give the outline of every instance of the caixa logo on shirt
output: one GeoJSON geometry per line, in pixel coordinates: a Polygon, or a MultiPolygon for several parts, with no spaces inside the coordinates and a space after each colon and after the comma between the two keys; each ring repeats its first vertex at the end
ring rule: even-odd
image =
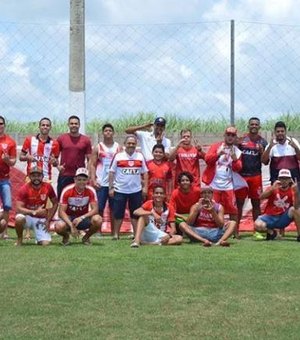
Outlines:
{"type": "Polygon", "coordinates": [[[122,174],[127,175],[138,175],[140,172],[140,170],[135,168],[124,168],[126,169],[122,169],[122,174]]]}

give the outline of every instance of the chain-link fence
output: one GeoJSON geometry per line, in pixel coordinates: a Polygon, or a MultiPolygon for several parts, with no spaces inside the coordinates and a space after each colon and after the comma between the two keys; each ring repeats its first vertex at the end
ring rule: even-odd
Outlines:
{"type": "MultiPolygon", "coordinates": [[[[143,25],[86,25],[86,116],[88,122],[95,118],[108,119],[115,119],[140,112],[153,112],[158,115],[173,114],[184,118],[219,119],[230,120],[230,70],[231,58],[230,21],[204,23],[143,25]]],[[[0,79],[1,113],[10,120],[23,121],[35,121],[45,116],[64,121],[68,116],[69,94],[68,86],[69,72],[69,25],[52,25],[5,23],[0,23],[0,79]]],[[[235,34],[234,38],[235,50],[235,107],[236,117],[258,116],[264,119],[273,118],[278,114],[299,112],[300,68],[300,26],[286,26],[239,22],[235,22],[235,34]]]]}

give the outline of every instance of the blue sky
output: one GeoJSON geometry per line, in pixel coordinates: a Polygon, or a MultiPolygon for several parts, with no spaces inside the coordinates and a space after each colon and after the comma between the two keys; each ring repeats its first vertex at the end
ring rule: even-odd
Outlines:
{"type": "MultiPolygon", "coordinates": [[[[229,117],[229,45],[230,19],[236,19],[236,115],[244,117],[256,115],[266,119],[285,112],[299,112],[300,101],[299,96],[300,40],[299,35],[300,1],[284,1],[248,0],[244,1],[156,0],[86,0],[86,63],[87,75],[86,108],[88,120],[97,117],[116,117],[141,111],[192,117],[229,117]]],[[[0,106],[3,113],[13,119],[36,120],[45,115],[60,119],[68,116],[68,42],[69,0],[9,0],[1,0],[0,5],[0,77],[1,89],[0,106]]]]}

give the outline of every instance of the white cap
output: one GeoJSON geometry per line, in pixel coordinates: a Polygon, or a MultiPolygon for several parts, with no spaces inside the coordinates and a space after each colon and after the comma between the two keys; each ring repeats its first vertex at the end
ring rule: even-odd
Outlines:
{"type": "Polygon", "coordinates": [[[278,178],[283,177],[288,178],[292,178],[290,170],[286,169],[282,169],[279,171],[278,178]]]}
{"type": "Polygon", "coordinates": [[[75,176],[79,176],[82,175],[88,177],[89,175],[88,176],[88,171],[87,169],[82,167],[83,168],[78,168],[76,172],[75,176]]]}

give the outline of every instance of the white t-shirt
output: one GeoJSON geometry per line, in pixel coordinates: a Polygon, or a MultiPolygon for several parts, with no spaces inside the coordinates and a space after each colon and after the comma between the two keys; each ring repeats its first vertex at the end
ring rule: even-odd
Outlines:
{"type": "MultiPolygon", "coordinates": [[[[222,190],[224,191],[233,189],[233,180],[232,163],[233,161],[230,155],[230,148],[228,147],[223,143],[222,146],[225,153],[225,154],[221,155],[217,161],[216,164],[216,172],[213,180],[211,184],[212,188],[218,190],[222,190]]],[[[232,146],[234,147],[234,151],[238,159],[240,158],[242,153],[237,146],[232,146]]]]}
{"type": "Polygon", "coordinates": [[[125,151],[116,154],[113,159],[110,167],[109,171],[115,173],[114,180],[114,188],[116,192],[128,194],[138,192],[142,190],[141,174],[148,172],[148,170],[144,156],[139,152],[134,152],[131,156],[125,151]]]}
{"type": "MultiPolygon", "coordinates": [[[[153,147],[157,144],[157,141],[154,135],[154,132],[144,131],[139,130],[135,133],[139,142],[141,148],[141,152],[142,152],[146,160],[146,161],[151,160],[153,159],[152,152],[153,147]]],[[[163,147],[164,146],[166,154],[170,152],[171,142],[168,138],[164,137],[163,136],[162,143],[163,147]]]]}

